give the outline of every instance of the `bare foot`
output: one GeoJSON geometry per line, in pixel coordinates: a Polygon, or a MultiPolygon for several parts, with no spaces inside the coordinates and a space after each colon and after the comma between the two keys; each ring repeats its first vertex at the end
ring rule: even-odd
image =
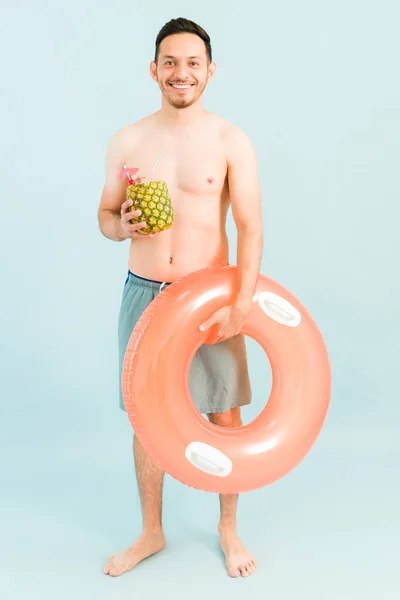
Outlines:
{"type": "Polygon", "coordinates": [[[108,560],[103,569],[103,572],[112,576],[118,576],[132,569],[140,562],[146,558],[162,550],[166,546],[166,542],[163,531],[156,533],[142,534],[132,546],[125,550],[111,556],[108,560]]]}
{"type": "Polygon", "coordinates": [[[225,556],[228,573],[231,577],[236,577],[239,575],[246,577],[253,573],[256,569],[257,565],[255,560],[251,554],[245,548],[237,535],[235,529],[231,528],[219,528],[221,548],[225,556]]]}

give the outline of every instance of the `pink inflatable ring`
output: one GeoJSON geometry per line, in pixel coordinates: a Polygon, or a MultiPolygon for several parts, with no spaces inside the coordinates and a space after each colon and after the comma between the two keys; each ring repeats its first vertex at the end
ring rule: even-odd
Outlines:
{"type": "Polygon", "coordinates": [[[224,428],[212,424],[198,412],[190,396],[188,381],[189,368],[195,352],[210,337],[210,331],[201,333],[199,326],[220,308],[233,302],[237,288],[237,267],[227,266],[200,270],[175,281],[158,295],[141,316],[130,338],[123,365],[123,396],[128,417],[144,448],[166,473],[187,485],[200,490],[228,494],[248,491],[268,485],[287,474],[306,456],[317,438],[324,422],[330,401],[331,379],[329,360],[324,341],[314,321],[299,301],[280,285],[263,275],[259,276],[251,312],[241,332],[257,341],[266,352],[272,368],[272,387],[269,399],[262,411],[251,423],[238,428],[224,428]]]}

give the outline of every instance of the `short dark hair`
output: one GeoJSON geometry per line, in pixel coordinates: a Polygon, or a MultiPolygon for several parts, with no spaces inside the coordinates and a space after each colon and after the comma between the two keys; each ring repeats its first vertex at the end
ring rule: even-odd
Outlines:
{"type": "Polygon", "coordinates": [[[212,51],[210,38],[207,32],[200,26],[196,23],[185,18],[177,18],[169,21],[162,27],[157,36],[155,44],[155,62],[157,63],[159,52],[159,48],[162,40],[171,35],[182,33],[191,33],[200,37],[205,44],[207,57],[210,63],[212,60],[212,51]]]}

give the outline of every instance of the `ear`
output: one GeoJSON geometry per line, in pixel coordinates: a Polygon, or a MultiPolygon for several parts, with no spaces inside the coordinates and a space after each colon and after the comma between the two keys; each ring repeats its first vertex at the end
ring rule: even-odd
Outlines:
{"type": "Polygon", "coordinates": [[[212,82],[216,74],[216,63],[213,61],[209,64],[208,69],[208,73],[207,82],[210,83],[212,82]]]}
{"type": "Polygon", "coordinates": [[[157,71],[157,65],[155,61],[153,59],[150,63],[150,74],[152,78],[155,82],[158,82],[157,71]]]}

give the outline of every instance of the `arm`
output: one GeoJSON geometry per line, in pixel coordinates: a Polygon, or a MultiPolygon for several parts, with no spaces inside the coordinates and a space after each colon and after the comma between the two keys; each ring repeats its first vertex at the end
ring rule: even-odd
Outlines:
{"type": "Polygon", "coordinates": [[[237,229],[237,263],[239,278],[238,294],[234,306],[246,313],[251,308],[260,269],[263,245],[263,237],[261,195],[258,177],[258,163],[254,148],[247,135],[236,127],[232,127],[227,137],[228,178],[233,218],[237,229]]]}
{"type": "Polygon", "coordinates": [[[105,237],[115,241],[122,241],[128,238],[123,233],[121,229],[121,207],[125,199],[126,187],[126,181],[117,178],[124,166],[124,141],[125,137],[124,130],[120,130],[111,138],[106,155],[106,178],[98,210],[98,218],[100,230],[105,237]]]}

